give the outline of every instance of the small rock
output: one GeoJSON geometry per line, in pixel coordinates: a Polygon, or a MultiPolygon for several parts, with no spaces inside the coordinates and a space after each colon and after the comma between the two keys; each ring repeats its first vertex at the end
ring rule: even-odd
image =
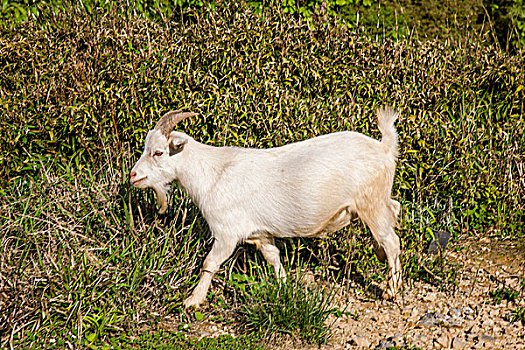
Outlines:
{"type": "Polygon", "coordinates": [[[461,317],[462,313],[461,309],[455,308],[451,308],[448,313],[448,315],[452,316],[453,317],[461,317]]]}
{"type": "Polygon", "coordinates": [[[429,328],[437,325],[441,323],[445,320],[445,315],[441,313],[428,313],[423,316],[420,319],[416,324],[417,325],[429,328]]]}
{"type": "Polygon", "coordinates": [[[417,325],[429,328],[434,326],[436,323],[436,317],[434,313],[428,313],[424,315],[416,322],[416,326],[417,325]]]}
{"type": "Polygon", "coordinates": [[[452,340],[452,344],[451,345],[452,349],[464,349],[466,346],[467,348],[467,342],[464,340],[458,337],[454,337],[452,340]]]}
{"type": "Polygon", "coordinates": [[[463,307],[463,314],[466,316],[472,315],[476,312],[471,308],[469,307],[465,307],[464,309],[463,307]]]}
{"type": "Polygon", "coordinates": [[[378,350],[394,348],[396,347],[396,342],[390,339],[382,339],[376,347],[376,350],[378,350]]]}
{"type": "Polygon", "coordinates": [[[364,336],[358,335],[354,335],[352,339],[354,344],[358,347],[367,349],[370,348],[370,343],[364,336]]]}
{"type": "Polygon", "coordinates": [[[482,328],[486,328],[484,329],[490,328],[494,326],[494,322],[491,320],[486,320],[482,322],[482,328]]]}
{"type": "Polygon", "coordinates": [[[468,331],[469,333],[474,335],[478,334],[481,330],[481,328],[477,325],[479,324],[474,324],[468,331]]]}
{"type": "Polygon", "coordinates": [[[423,301],[430,302],[435,302],[437,298],[437,294],[434,292],[430,292],[423,296],[423,301]]]}
{"type": "Polygon", "coordinates": [[[434,233],[435,238],[430,242],[427,252],[430,254],[438,254],[440,250],[444,251],[446,247],[451,236],[451,234],[445,231],[438,231],[434,233]]]}
{"type": "Polygon", "coordinates": [[[397,332],[392,336],[392,340],[397,343],[399,343],[403,342],[403,334],[399,332],[397,332]]]}
{"type": "Polygon", "coordinates": [[[425,342],[429,339],[428,338],[425,334],[416,334],[415,336],[414,334],[414,339],[417,341],[425,342]]]}
{"type": "Polygon", "coordinates": [[[483,334],[480,334],[478,338],[480,342],[487,343],[491,343],[495,341],[495,338],[491,336],[483,334]]]}
{"type": "Polygon", "coordinates": [[[449,334],[445,333],[442,333],[436,340],[435,338],[435,343],[437,344],[443,348],[449,348],[450,342],[450,338],[449,334]]]}
{"type": "Polygon", "coordinates": [[[448,327],[456,328],[460,328],[461,327],[463,323],[463,319],[462,319],[458,317],[449,317],[444,321],[444,325],[448,327]]]}

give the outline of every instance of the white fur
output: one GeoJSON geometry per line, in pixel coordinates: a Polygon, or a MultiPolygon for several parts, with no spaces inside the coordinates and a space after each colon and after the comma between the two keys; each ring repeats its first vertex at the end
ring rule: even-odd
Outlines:
{"type": "Polygon", "coordinates": [[[286,278],[279,257],[279,251],[274,243],[274,237],[318,237],[337,230],[349,224],[353,214],[357,213],[369,226],[379,246],[378,257],[387,257],[390,268],[389,294],[394,297],[401,282],[399,237],[393,231],[400,207],[398,202],[390,198],[398,151],[397,133],[393,124],[399,114],[391,109],[378,110],[378,124],[382,134],[381,142],[359,133],[344,131],[318,137],[272,149],[249,149],[233,147],[213,147],[198,142],[184,133],[172,131],[168,139],[158,130],[150,130],[147,136],[144,153],[131,171],[131,182],[138,188],[154,188],[162,213],[167,209],[166,193],[172,181],[176,181],[199,207],[215,238],[214,246],[204,262],[201,279],[191,296],[184,301],[185,306],[197,306],[204,301],[213,275],[241,241],[256,244],[280,277],[286,278]]]}

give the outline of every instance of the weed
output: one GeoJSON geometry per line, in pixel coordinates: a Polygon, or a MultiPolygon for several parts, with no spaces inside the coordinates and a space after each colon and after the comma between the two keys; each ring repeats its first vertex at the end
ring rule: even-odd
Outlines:
{"type": "Polygon", "coordinates": [[[499,304],[504,300],[508,302],[515,302],[519,295],[519,292],[515,290],[507,288],[502,287],[495,291],[491,291],[489,292],[489,296],[493,299],[496,304],[499,304]]]}
{"type": "Polygon", "coordinates": [[[520,321],[525,327],[525,308],[523,307],[518,307],[511,312],[511,316],[510,318],[511,322],[516,322],[520,321]]]}

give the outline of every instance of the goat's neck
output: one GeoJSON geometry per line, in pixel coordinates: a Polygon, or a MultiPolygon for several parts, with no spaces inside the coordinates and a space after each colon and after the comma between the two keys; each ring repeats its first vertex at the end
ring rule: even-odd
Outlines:
{"type": "Polygon", "coordinates": [[[225,168],[231,153],[226,148],[214,147],[202,144],[196,141],[192,140],[185,148],[183,152],[187,152],[183,156],[184,158],[183,165],[179,173],[178,183],[184,188],[186,192],[198,207],[202,209],[205,205],[207,196],[210,194],[225,168]]]}

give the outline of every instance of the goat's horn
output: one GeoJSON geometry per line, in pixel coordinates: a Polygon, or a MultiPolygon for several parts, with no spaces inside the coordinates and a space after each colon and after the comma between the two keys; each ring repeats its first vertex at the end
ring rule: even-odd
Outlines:
{"type": "Polygon", "coordinates": [[[180,110],[175,110],[177,111],[172,111],[165,113],[157,123],[154,129],[160,130],[162,134],[168,137],[170,133],[177,124],[184,119],[190,117],[197,115],[197,113],[187,112],[183,112],[180,110]]]}

